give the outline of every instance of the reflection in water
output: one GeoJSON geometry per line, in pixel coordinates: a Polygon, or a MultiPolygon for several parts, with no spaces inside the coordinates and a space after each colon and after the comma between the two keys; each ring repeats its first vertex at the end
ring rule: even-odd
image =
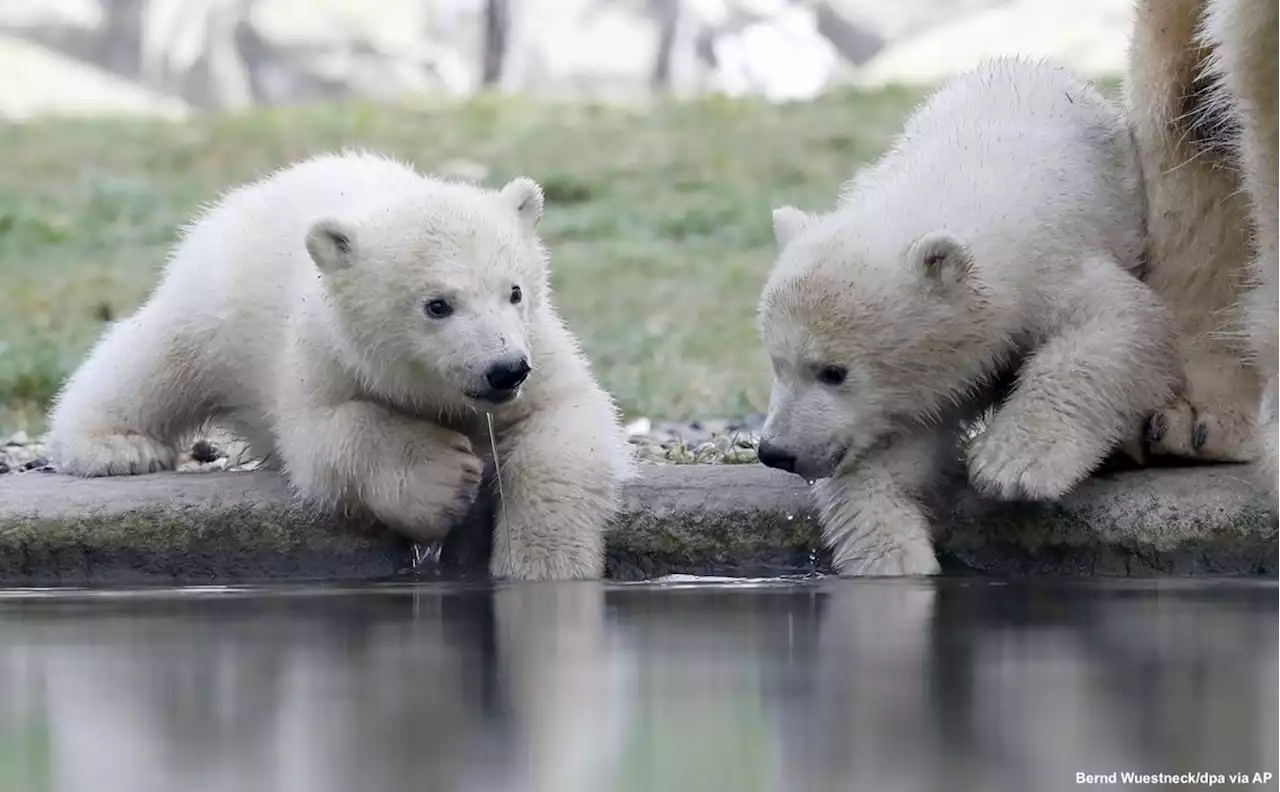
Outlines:
{"type": "Polygon", "coordinates": [[[380,792],[385,789],[460,792],[629,792],[983,790],[1016,792],[1079,789],[1075,773],[1277,772],[1277,588],[1273,582],[1218,581],[1001,583],[974,579],[931,581],[830,581],[756,588],[613,586],[591,583],[464,588],[438,586],[0,597],[0,792],[380,792]]]}

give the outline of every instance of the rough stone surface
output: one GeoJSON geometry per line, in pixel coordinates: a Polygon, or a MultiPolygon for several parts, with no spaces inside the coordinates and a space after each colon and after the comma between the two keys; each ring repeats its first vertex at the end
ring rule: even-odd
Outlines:
{"type": "MultiPolygon", "coordinates": [[[[75,479],[57,474],[0,477],[0,585],[194,583],[321,579],[374,579],[407,574],[434,576],[461,574],[477,566],[476,557],[451,550],[459,536],[483,536],[492,510],[479,509],[439,548],[420,548],[361,517],[324,515],[299,505],[275,471],[193,474],[170,473],[115,479],[75,479]]],[[[948,571],[1008,575],[1109,574],[1124,575],[1277,574],[1277,523],[1249,488],[1247,468],[1226,466],[1122,473],[1098,477],[1058,504],[992,504],[965,493],[949,502],[938,543],[948,571]]],[[[608,573],[614,579],[636,579],[675,573],[734,574],[787,574],[829,571],[827,557],[820,549],[810,491],[799,479],[756,465],[647,465],[629,487],[623,516],[609,534],[608,573]]]]}

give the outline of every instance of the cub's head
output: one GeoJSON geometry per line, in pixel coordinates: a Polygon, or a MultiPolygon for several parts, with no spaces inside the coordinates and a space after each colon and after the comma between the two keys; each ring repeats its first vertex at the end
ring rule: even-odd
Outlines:
{"type": "Polygon", "coordinates": [[[547,257],[535,231],[543,210],[543,195],[538,183],[521,177],[496,191],[459,183],[428,182],[420,192],[395,199],[356,216],[321,218],[310,227],[304,244],[321,275],[348,342],[367,363],[384,371],[410,371],[416,380],[426,373],[444,406],[485,408],[515,400],[536,363],[530,341],[531,320],[545,303],[548,286],[547,257]]]}
{"type": "Polygon", "coordinates": [[[982,284],[969,247],[957,237],[943,230],[920,232],[885,228],[888,218],[853,216],[848,208],[828,215],[809,215],[789,206],[774,211],[774,230],[780,254],[759,302],[759,324],[773,372],[771,400],[759,451],[762,463],[812,479],[831,476],[843,465],[851,465],[904,429],[934,420],[981,382],[1005,346],[991,320],[991,291],[982,284]]]}

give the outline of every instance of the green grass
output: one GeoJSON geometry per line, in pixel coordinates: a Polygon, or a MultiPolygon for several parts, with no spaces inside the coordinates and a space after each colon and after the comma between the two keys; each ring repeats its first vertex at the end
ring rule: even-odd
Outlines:
{"type": "Polygon", "coordinates": [[[543,182],[550,200],[541,229],[551,249],[559,308],[581,339],[604,385],[616,395],[627,414],[683,419],[764,409],[768,378],[755,327],[755,303],[773,257],[770,208],[784,202],[817,209],[832,204],[840,181],[882,150],[920,94],[893,89],[872,94],[839,92],[812,103],[780,106],[715,98],[632,110],[585,105],[547,105],[487,97],[447,106],[391,108],[357,104],[266,110],[204,118],[184,125],[138,121],[49,121],[0,128],[0,431],[43,429],[43,411],[59,386],[87,352],[106,319],[132,312],[154,284],[175,231],[198,206],[231,186],[308,154],[345,146],[363,146],[409,158],[426,171],[461,158],[489,167],[491,184],[524,173],[543,182]]]}

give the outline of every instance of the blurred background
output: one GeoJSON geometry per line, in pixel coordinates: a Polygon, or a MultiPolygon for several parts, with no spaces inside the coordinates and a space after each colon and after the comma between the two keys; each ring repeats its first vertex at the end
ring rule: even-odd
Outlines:
{"type": "Polygon", "coordinates": [[[175,232],[199,206],[231,186],[306,155],[344,146],[361,146],[408,158],[424,170],[493,184],[522,173],[543,182],[550,203],[542,229],[554,255],[554,282],[562,312],[582,339],[597,371],[655,455],[669,457],[673,444],[694,446],[730,424],[750,427],[767,403],[767,376],[754,323],[754,306],[773,255],[769,210],[782,202],[823,209],[858,166],[879,154],[924,92],[939,80],[995,54],[1052,57],[1113,88],[1124,61],[1131,0],[429,0],[5,0],[0,5],[0,346],[0,438],[38,438],[49,401],[107,323],[134,310],[154,285],[175,232]]]}
{"type": "Polygon", "coordinates": [[[485,86],[542,97],[632,100],[655,91],[683,96],[712,92],[736,96],[755,93],[773,100],[810,99],[835,83],[927,82],[975,63],[978,58],[1011,50],[1060,58],[1093,75],[1115,71],[1122,63],[1130,0],[895,0],[380,0],[376,4],[351,0],[8,0],[0,11],[0,62],[8,75],[23,75],[0,89],[0,113],[11,119],[51,112],[125,112],[176,117],[194,110],[333,100],[354,96],[390,100],[412,95],[466,96],[485,86]]]}

